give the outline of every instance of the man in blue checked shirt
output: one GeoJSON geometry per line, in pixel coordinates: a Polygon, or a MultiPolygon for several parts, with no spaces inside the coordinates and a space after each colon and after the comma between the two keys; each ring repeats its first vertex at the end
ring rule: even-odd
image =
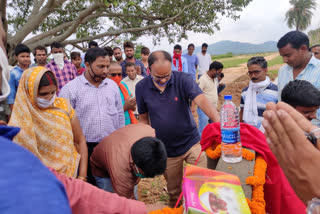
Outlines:
{"type": "MultiPolygon", "coordinates": [[[[316,88],[320,89],[320,60],[316,59],[314,55],[309,51],[309,40],[307,35],[299,31],[291,31],[284,35],[278,42],[277,46],[279,50],[280,55],[282,56],[283,60],[286,65],[282,66],[279,71],[278,78],[278,93],[279,101],[281,98],[281,94],[282,90],[287,83],[296,79],[301,80],[305,80],[313,84],[316,88]]],[[[311,120],[314,125],[320,126],[320,111],[318,108],[317,113],[317,119],[311,120]]]]}

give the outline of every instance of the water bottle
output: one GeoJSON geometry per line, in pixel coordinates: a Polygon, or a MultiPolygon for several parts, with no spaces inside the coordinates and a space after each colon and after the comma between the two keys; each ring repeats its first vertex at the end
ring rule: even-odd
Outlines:
{"type": "Polygon", "coordinates": [[[221,144],[222,154],[221,156],[224,161],[230,163],[236,163],[242,161],[242,148],[240,140],[240,126],[238,109],[232,101],[232,95],[225,95],[224,97],[225,101],[222,107],[220,112],[221,128],[221,134],[222,140],[221,144]]]}

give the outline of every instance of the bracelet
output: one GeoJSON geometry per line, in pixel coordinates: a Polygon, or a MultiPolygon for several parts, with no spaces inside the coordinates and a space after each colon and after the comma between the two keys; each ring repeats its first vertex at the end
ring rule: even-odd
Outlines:
{"type": "Polygon", "coordinates": [[[88,179],[82,176],[79,176],[76,178],[84,181],[88,181],[86,180],[88,179]]]}

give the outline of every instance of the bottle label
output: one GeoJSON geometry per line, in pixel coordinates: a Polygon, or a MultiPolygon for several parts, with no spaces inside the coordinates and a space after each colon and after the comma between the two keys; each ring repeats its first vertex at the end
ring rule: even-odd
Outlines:
{"type": "Polygon", "coordinates": [[[222,142],[227,143],[233,144],[239,142],[240,142],[240,129],[238,128],[234,128],[232,129],[222,129],[221,132],[222,138],[222,142]]]}

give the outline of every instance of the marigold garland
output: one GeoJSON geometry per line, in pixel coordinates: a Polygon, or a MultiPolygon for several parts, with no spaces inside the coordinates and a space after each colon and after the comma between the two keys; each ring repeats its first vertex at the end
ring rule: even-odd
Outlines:
{"type": "MultiPolygon", "coordinates": [[[[212,159],[216,159],[220,157],[221,155],[221,144],[213,144],[213,145],[209,147],[205,150],[208,157],[212,159]]],[[[247,149],[243,148],[242,149],[242,154],[243,158],[244,158],[249,161],[253,160],[255,157],[255,153],[254,153],[247,149]]]]}
{"type": "Polygon", "coordinates": [[[148,214],[183,214],[184,210],[182,206],[178,207],[180,208],[172,208],[166,207],[161,210],[157,210],[149,212],[148,214]]]}
{"type": "Polygon", "coordinates": [[[266,162],[262,156],[258,155],[256,159],[254,170],[254,175],[247,178],[246,181],[247,184],[252,185],[252,190],[253,188],[252,194],[252,198],[251,200],[247,199],[249,207],[250,207],[252,214],[260,214],[265,213],[265,206],[266,206],[264,198],[264,189],[263,187],[265,183],[265,176],[267,167],[267,163],[266,162]]]}

